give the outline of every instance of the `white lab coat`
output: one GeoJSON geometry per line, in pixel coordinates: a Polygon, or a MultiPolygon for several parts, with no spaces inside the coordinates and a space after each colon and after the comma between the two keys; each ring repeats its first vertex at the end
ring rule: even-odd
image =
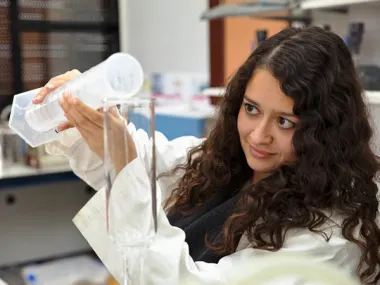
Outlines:
{"type": "MultiPolygon", "coordinates": [[[[327,228],[327,234],[331,234],[331,238],[328,242],[321,236],[304,229],[289,231],[282,249],[278,252],[272,252],[251,248],[245,236],[241,238],[235,253],[223,258],[216,264],[201,262],[194,262],[189,254],[189,248],[185,241],[185,233],[180,229],[170,225],[161,206],[159,209],[158,232],[150,247],[148,256],[144,261],[148,285],[160,284],[173,285],[185,284],[210,285],[232,284],[236,274],[243,274],[231,268],[240,264],[252,263],[252,271],[255,270],[255,261],[259,264],[262,257],[283,252],[309,254],[315,260],[333,263],[345,271],[355,276],[361,253],[358,247],[343,237],[339,225],[339,218],[335,219],[336,223],[330,223],[327,228]]],[[[103,165],[102,161],[92,152],[81,138],[78,131],[74,129],[63,132],[60,140],[47,144],[46,148],[49,154],[66,155],[74,172],[87,183],[99,192],[79,211],[73,221],[94,250],[118,281],[122,284],[122,260],[120,254],[107,236],[105,210],[105,195],[103,187],[105,183],[103,165]]],[[[127,237],[133,231],[152,229],[151,207],[150,203],[151,195],[147,172],[150,168],[149,161],[151,147],[148,136],[144,131],[135,129],[133,125],[129,125],[129,130],[137,146],[138,157],[126,166],[119,174],[114,182],[112,191],[115,201],[113,206],[122,214],[123,218],[117,225],[127,237]]],[[[200,139],[192,137],[182,137],[169,142],[161,133],[156,133],[157,162],[157,175],[172,169],[177,164],[185,161],[188,149],[201,143],[200,139]]],[[[158,179],[158,184],[160,192],[159,200],[163,202],[178,179],[177,175],[158,179]]],[[[276,284],[293,285],[297,283],[296,278],[287,278],[276,284]]],[[[132,258],[129,262],[135,262],[132,258]]]]}

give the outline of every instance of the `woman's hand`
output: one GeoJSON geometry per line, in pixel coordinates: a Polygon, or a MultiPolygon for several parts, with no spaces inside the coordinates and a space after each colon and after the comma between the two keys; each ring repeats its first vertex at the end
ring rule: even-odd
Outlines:
{"type": "MultiPolygon", "coordinates": [[[[66,117],[71,125],[77,128],[81,135],[88,145],[91,150],[104,160],[104,113],[93,109],[82,102],[77,98],[73,98],[69,93],[65,93],[60,100],[61,105],[66,117]]],[[[111,160],[116,171],[117,174],[122,170],[127,163],[137,157],[137,154],[134,143],[130,135],[127,133],[124,119],[119,116],[116,110],[107,114],[107,139],[109,146],[108,150],[111,160]]]]}
{"type": "MultiPolygon", "coordinates": [[[[62,96],[60,103],[63,110],[68,121],[61,124],[57,127],[57,131],[60,132],[73,127],[77,128],[81,135],[88,145],[91,150],[104,161],[104,126],[103,128],[104,115],[101,110],[95,110],[86,105],[77,98],[74,98],[68,93],[62,96]]],[[[126,132],[126,127],[123,120],[116,111],[109,116],[107,133],[108,137],[110,157],[117,173],[129,162],[138,156],[136,150],[132,137],[126,132]]],[[[78,70],[73,70],[52,78],[39,92],[33,100],[34,104],[42,103],[45,98],[54,90],[69,81],[81,74],[78,70]]]]}
{"type": "MultiPolygon", "coordinates": [[[[49,81],[39,92],[35,97],[33,100],[33,104],[38,104],[42,103],[45,98],[54,90],[67,82],[80,75],[82,73],[81,72],[75,69],[65,73],[52,78],[49,81]]],[[[66,122],[58,126],[57,131],[62,131],[69,128],[73,127],[72,123],[66,122]]]]}

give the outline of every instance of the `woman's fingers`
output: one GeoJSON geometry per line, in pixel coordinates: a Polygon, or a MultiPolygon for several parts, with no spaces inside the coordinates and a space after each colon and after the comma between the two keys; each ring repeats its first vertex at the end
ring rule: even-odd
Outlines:
{"type": "Polygon", "coordinates": [[[32,102],[35,104],[39,104],[40,103],[48,96],[50,92],[64,84],[77,76],[81,74],[78,70],[71,70],[73,71],[69,71],[64,74],[55,77],[49,80],[49,82],[43,87],[41,89],[37,95],[35,97],[32,102]]]}
{"type": "Polygon", "coordinates": [[[54,85],[49,81],[45,86],[41,88],[38,94],[32,99],[33,104],[37,104],[41,103],[50,92],[55,89],[54,85]]]}
{"type": "Polygon", "coordinates": [[[58,126],[56,129],[57,132],[61,132],[68,129],[76,127],[70,122],[65,122],[63,123],[62,123],[59,125],[58,126]]]}
{"type": "Polygon", "coordinates": [[[72,98],[72,103],[76,111],[83,116],[89,121],[101,128],[103,128],[104,115],[98,111],[94,109],[83,103],[83,102],[76,98],[72,98]]]}
{"type": "Polygon", "coordinates": [[[88,145],[91,150],[103,159],[104,157],[103,130],[103,116],[97,111],[89,107],[83,103],[77,98],[73,98],[68,94],[64,94],[64,96],[60,99],[60,103],[65,113],[65,115],[69,122],[74,125],[88,145]]]}
{"type": "Polygon", "coordinates": [[[89,107],[83,103],[77,98],[73,98],[69,93],[65,93],[61,99],[60,103],[64,111],[67,118],[75,127],[88,130],[93,130],[95,126],[98,128],[102,128],[103,122],[103,116],[97,111],[89,107]]]}
{"type": "Polygon", "coordinates": [[[111,114],[116,118],[121,118],[121,115],[117,107],[115,105],[113,108],[112,106],[109,110],[110,115],[111,114]]]}
{"type": "Polygon", "coordinates": [[[64,93],[62,97],[59,101],[67,119],[76,127],[80,127],[82,128],[89,124],[89,122],[87,122],[87,118],[82,114],[81,114],[76,110],[76,106],[74,104],[72,96],[68,93],[64,93]]]}

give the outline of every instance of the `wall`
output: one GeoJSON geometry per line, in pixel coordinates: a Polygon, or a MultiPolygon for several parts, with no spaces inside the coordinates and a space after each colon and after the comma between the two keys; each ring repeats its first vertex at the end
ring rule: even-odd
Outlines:
{"type": "Polygon", "coordinates": [[[208,1],[204,0],[137,0],[127,0],[127,20],[128,30],[127,48],[130,53],[138,58],[146,73],[155,72],[178,71],[203,72],[209,73],[208,22],[200,21],[200,15],[208,6],[208,1]]]}
{"type": "MultiPolygon", "coordinates": [[[[225,55],[224,62],[225,66],[224,69],[225,83],[227,83],[230,78],[237,69],[247,58],[252,51],[252,44],[256,39],[256,30],[261,29],[266,29],[269,37],[288,27],[289,25],[287,21],[277,21],[260,18],[247,17],[232,17],[224,19],[224,25],[225,33],[224,37],[225,55]]],[[[225,0],[225,3],[231,4],[245,2],[240,0],[225,0]]],[[[281,15],[281,13],[272,13],[272,15],[281,15]]]]}
{"type": "MultiPolygon", "coordinates": [[[[313,24],[317,25],[330,24],[333,31],[343,37],[347,34],[349,22],[361,21],[365,23],[365,31],[361,47],[361,52],[358,64],[375,64],[380,66],[380,32],[378,15],[380,10],[380,4],[372,4],[363,4],[351,6],[347,14],[342,14],[319,12],[313,12],[314,21],[313,24]]],[[[380,155],[380,105],[370,105],[371,121],[374,127],[374,133],[375,135],[372,146],[376,154],[380,155]]]]}
{"type": "MultiPolygon", "coordinates": [[[[209,44],[208,21],[200,21],[200,14],[208,8],[208,1],[204,0],[162,0],[158,1],[144,0],[119,0],[124,2],[127,18],[125,24],[127,28],[126,50],[139,59],[146,73],[173,71],[209,72],[209,44]]],[[[288,26],[287,22],[258,19],[247,17],[225,19],[225,78],[227,79],[246,58],[250,52],[256,29],[267,28],[270,36],[288,26]]],[[[239,2],[234,0],[228,0],[227,2],[239,2]]]]}
{"type": "Polygon", "coordinates": [[[266,29],[269,37],[281,31],[289,26],[288,22],[284,21],[277,21],[247,17],[237,17],[235,18],[227,18],[225,21],[225,82],[227,83],[230,78],[237,69],[247,58],[252,51],[252,44],[256,39],[256,30],[261,29],[266,29]]]}
{"type": "Polygon", "coordinates": [[[371,3],[373,4],[368,4],[355,6],[351,8],[348,15],[350,22],[357,21],[363,21],[365,24],[365,32],[361,49],[360,64],[375,64],[380,65],[380,22],[379,18],[380,4],[375,4],[371,3]]]}
{"type": "Polygon", "coordinates": [[[312,12],[313,22],[312,24],[321,27],[326,24],[331,26],[331,31],[335,32],[336,33],[342,37],[347,33],[348,19],[348,15],[346,14],[338,13],[326,12],[322,12],[317,10],[312,12]]]}
{"type": "Polygon", "coordinates": [[[361,48],[360,63],[363,64],[375,64],[380,65],[380,30],[379,25],[380,23],[379,18],[380,4],[376,3],[369,3],[352,6],[350,8],[348,14],[342,14],[321,12],[319,11],[313,12],[313,17],[314,19],[313,24],[317,25],[330,24],[333,31],[343,37],[347,34],[349,22],[361,21],[365,23],[365,32],[361,48]]]}

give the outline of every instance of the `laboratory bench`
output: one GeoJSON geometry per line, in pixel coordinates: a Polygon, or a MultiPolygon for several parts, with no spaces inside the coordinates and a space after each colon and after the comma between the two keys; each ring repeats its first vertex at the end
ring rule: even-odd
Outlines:
{"type": "Polygon", "coordinates": [[[21,164],[3,165],[0,171],[0,242],[1,246],[0,263],[0,268],[18,264],[27,263],[31,261],[42,260],[90,250],[89,245],[81,235],[72,222],[73,217],[82,208],[95,192],[72,172],[68,164],[61,164],[37,169],[21,164]]]}
{"type": "Polygon", "coordinates": [[[4,166],[0,170],[0,190],[6,188],[13,186],[24,186],[37,184],[41,184],[53,182],[72,180],[78,180],[77,176],[72,172],[70,166],[67,164],[63,164],[39,168],[35,168],[22,164],[12,164],[4,166]]]}
{"type": "MultiPolygon", "coordinates": [[[[76,228],[72,222],[72,218],[91,197],[96,192],[79,179],[71,170],[69,163],[46,166],[38,169],[22,164],[3,165],[0,169],[0,241],[1,245],[0,264],[0,278],[6,281],[11,285],[25,285],[32,284],[24,281],[25,272],[34,272],[41,274],[41,267],[33,266],[47,264],[43,272],[47,272],[53,262],[66,262],[67,258],[80,258],[87,257],[100,262],[95,254],[76,228]]],[[[91,265],[88,260],[87,266],[91,265]]]]}

